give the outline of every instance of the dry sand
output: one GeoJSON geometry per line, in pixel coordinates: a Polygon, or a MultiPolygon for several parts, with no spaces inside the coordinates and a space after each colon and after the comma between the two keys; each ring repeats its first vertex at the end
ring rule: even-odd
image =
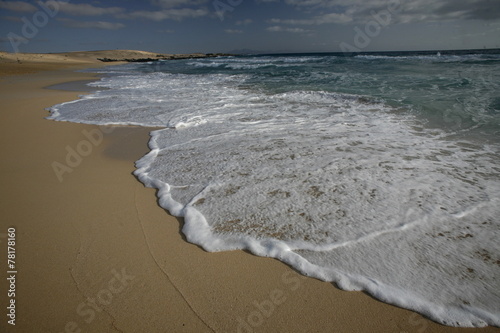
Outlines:
{"type": "MultiPolygon", "coordinates": [[[[5,277],[0,284],[0,307],[3,311],[0,327],[1,332],[398,332],[500,332],[499,328],[467,329],[443,327],[409,311],[382,303],[361,292],[344,292],[329,283],[303,277],[278,260],[257,257],[242,251],[208,253],[194,245],[187,243],[180,232],[182,220],[169,216],[157,203],[154,189],[147,189],[133,176],[134,162],[147,152],[148,129],[130,127],[110,130],[94,126],[44,120],[49,113],[43,109],[60,102],[76,99],[78,93],[41,88],[60,83],[94,78],[92,74],[74,73],[77,68],[103,66],[91,57],[70,57],[63,65],[49,61],[42,56],[42,61],[27,61],[0,65],[1,70],[12,75],[0,77],[0,95],[2,106],[0,114],[2,162],[0,172],[1,199],[0,254],[3,264],[7,255],[7,227],[16,227],[16,271],[15,298],[7,296],[8,285],[5,277]],[[15,326],[9,325],[6,307],[10,299],[15,299],[16,311],[15,326]],[[54,170],[54,161],[72,170],[58,179],[54,170]],[[81,158],[65,159],[71,149],[86,153],[81,158]],[[12,74],[32,71],[24,76],[12,74]],[[94,143],[86,136],[92,132],[94,143]]],[[[8,269],[2,264],[4,278],[8,269]]]]}

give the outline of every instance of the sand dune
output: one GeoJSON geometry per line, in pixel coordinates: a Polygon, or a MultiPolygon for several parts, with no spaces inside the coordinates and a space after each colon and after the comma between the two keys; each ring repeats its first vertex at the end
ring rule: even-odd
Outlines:
{"type": "Polygon", "coordinates": [[[125,61],[143,61],[165,59],[178,59],[208,57],[218,56],[223,54],[206,54],[202,53],[180,54],[165,54],[153,52],[133,50],[101,50],[99,51],[83,51],[60,53],[14,53],[0,52],[0,74],[5,75],[10,75],[26,73],[33,73],[42,70],[51,70],[63,68],[68,68],[80,64],[89,66],[93,63],[100,63],[104,60],[116,62],[125,61]]]}

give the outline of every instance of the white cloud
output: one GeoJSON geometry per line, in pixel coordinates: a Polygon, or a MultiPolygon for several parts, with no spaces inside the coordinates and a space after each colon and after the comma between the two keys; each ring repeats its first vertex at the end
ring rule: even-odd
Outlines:
{"type": "Polygon", "coordinates": [[[225,32],[231,34],[240,34],[244,32],[242,30],[232,29],[226,29],[225,32]]]}
{"type": "Polygon", "coordinates": [[[113,15],[124,12],[125,9],[118,7],[98,7],[88,4],[83,3],[81,4],[75,4],[64,1],[58,1],[50,0],[43,2],[41,1],[37,3],[38,7],[27,2],[19,1],[0,1],[0,8],[12,11],[25,12],[34,12],[42,9],[42,7],[52,8],[56,8],[58,12],[78,16],[96,16],[110,14],[108,15],[113,15]]]}
{"type": "Polygon", "coordinates": [[[250,19],[246,19],[244,20],[240,20],[236,22],[236,25],[241,25],[239,26],[244,25],[242,26],[247,25],[248,25],[252,23],[254,21],[250,19]]]}
{"type": "Polygon", "coordinates": [[[348,15],[344,14],[332,13],[328,13],[330,14],[326,14],[307,19],[270,19],[270,23],[280,24],[299,25],[311,25],[330,24],[334,23],[338,24],[342,24],[352,22],[353,18],[348,15]]]}
{"type": "MultiPolygon", "coordinates": [[[[58,12],[73,16],[100,16],[109,15],[116,18],[129,19],[139,18],[156,21],[168,20],[167,19],[180,21],[186,18],[194,18],[210,15],[208,8],[191,8],[187,6],[198,6],[207,2],[210,0],[151,0],[151,4],[162,8],[159,10],[140,10],[128,12],[125,8],[119,7],[102,7],[87,3],[74,3],[63,1],[47,0],[38,4],[52,8],[56,7],[58,12]]],[[[42,8],[23,1],[0,1],[0,9],[21,12],[34,12],[42,8]]],[[[242,22],[246,25],[248,20],[242,22]]]]}
{"type": "Polygon", "coordinates": [[[168,20],[166,19],[180,21],[187,18],[194,18],[198,17],[207,16],[209,13],[207,9],[197,9],[183,8],[181,9],[172,9],[157,11],[137,11],[126,14],[120,15],[117,17],[123,18],[127,18],[131,19],[138,18],[156,21],[168,20]]]}
{"type": "Polygon", "coordinates": [[[436,1],[426,0],[417,0],[410,2],[405,1],[401,6],[401,13],[406,22],[433,21],[456,20],[491,20],[500,19],[500,6],[498,1],[492,0],[440,0],[436,1]]]}
{"type": "Polygon", "coordinates": [[[61,18],[57,20],[61,22],[65,25],[65,26],[73,28],[82,28],[86,29],[90,28],[106,30],[117,30],[125,27],[125,25],[121,23],[117,23],[101,21],[80,21],[69,19],[61,18]]]}
{"type": "MultiPolygon", "coordinates": [[[[372,19],[373,14],[391,9],[393,13],[393,23],[405,23],[462,20],[493,20],[500,19],[500,5],[498,0],[372,0],[368,1],[364,0],[285,0],[284,2],[295,7],[299,10],[305,13],[334,9],[336,13],[350,17],[353,22],[360,23],[367,22],[372,19]]],[[[331,23],[344,23],[342,22],[335,22],[335,16],[331,23]]],[[[318,17],[304,21],[316,20],[318,17]]]]}
{"type": "Polygon", "coordinates": [[[22,18],[17,16],[5,16],[1,17],[1,19],[10,21],[15,22],[22,22],[22,18]]]}
{"type": "Polygon", "coordinates": [[[273,32],[280,32],[299,33],[309,33],[312,31],[299,28],[294,28],[278,26],[270,26],[272,27],[268,27],[266,30],[273,32]]]}
{"type": "Polygon", "coordinates": [[[26,2],[20,1],[0,1],[0,9],[11,10],[9,11],[26,12],[34,12],[38,10],[40,8],[38,8],[33,5],[26,2]]]}
{"type": "Polygon", "coordinates": [[[326,14],[316,17],[315,20],[315,24],[327,24],[334,23],[341,24],[350,22],[353,20],[352,17],[347,14],[343,13],[339,14],[340,13],[328,13],[330,14],[326,14]]]}
{"type": "Polygon", "coordinates": [[[196,6],[207,3],[209,1],[207,0],[153,0],[150,2],[154,5],[167,9],[169,8],[182,7],[196,6]]]}
{"type": "MultiPolygon", "coordinates": [[[[60,12],[71,15],[78,16],[91,16],[110,15],[114,15],[125,12],[125,9],[118,7],[98,7],[88,4],[75,4],[67,2],[58,2],[58,7],[60,12]]],[[[48,5],[52,1],[48,1],[44,4],[48,5]]]]}

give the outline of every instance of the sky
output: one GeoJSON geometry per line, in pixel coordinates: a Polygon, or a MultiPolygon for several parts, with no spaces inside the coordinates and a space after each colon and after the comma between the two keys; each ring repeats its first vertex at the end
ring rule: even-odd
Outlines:
{"type": "Polygon", "coordinates": [[[70,0],[0,1],[0,50],[10,52],[61,52],[112,49],[128,49],[143,50],[161,53],[186,53],[199,52],[208,53],[229,52],[280,53],[309,52],[434,50],[500,48],[500,0],[141,0],[125,0],[93,1],[70,0]]]}

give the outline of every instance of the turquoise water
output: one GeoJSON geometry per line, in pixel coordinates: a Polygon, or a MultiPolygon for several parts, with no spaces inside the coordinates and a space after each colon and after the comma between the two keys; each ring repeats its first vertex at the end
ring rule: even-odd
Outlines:
{"type": "Polygon", "coordinates": [[[325,54],[259,55],[129,64],[98,70],[106,76],[92,85],[107,89],[52,107],[51,119],[96,124],[129,124],[158,127],[149,144],[151,152],[136,163],[136,175],[145,185],[158,188],[159,203],[174,215],[186,218],[183,230],[188,240],[210,251],[246,249],[257,255],[274,257],[287,263],[306,275],[330,281],[347,290],[364,290],[380,300],[420,312],[441,323],[454,326],[500,325],[500,254],[498,243],[500,232],[500,54],[494,51],[479,53],[385,53],[357,55],[325,54]]]}

